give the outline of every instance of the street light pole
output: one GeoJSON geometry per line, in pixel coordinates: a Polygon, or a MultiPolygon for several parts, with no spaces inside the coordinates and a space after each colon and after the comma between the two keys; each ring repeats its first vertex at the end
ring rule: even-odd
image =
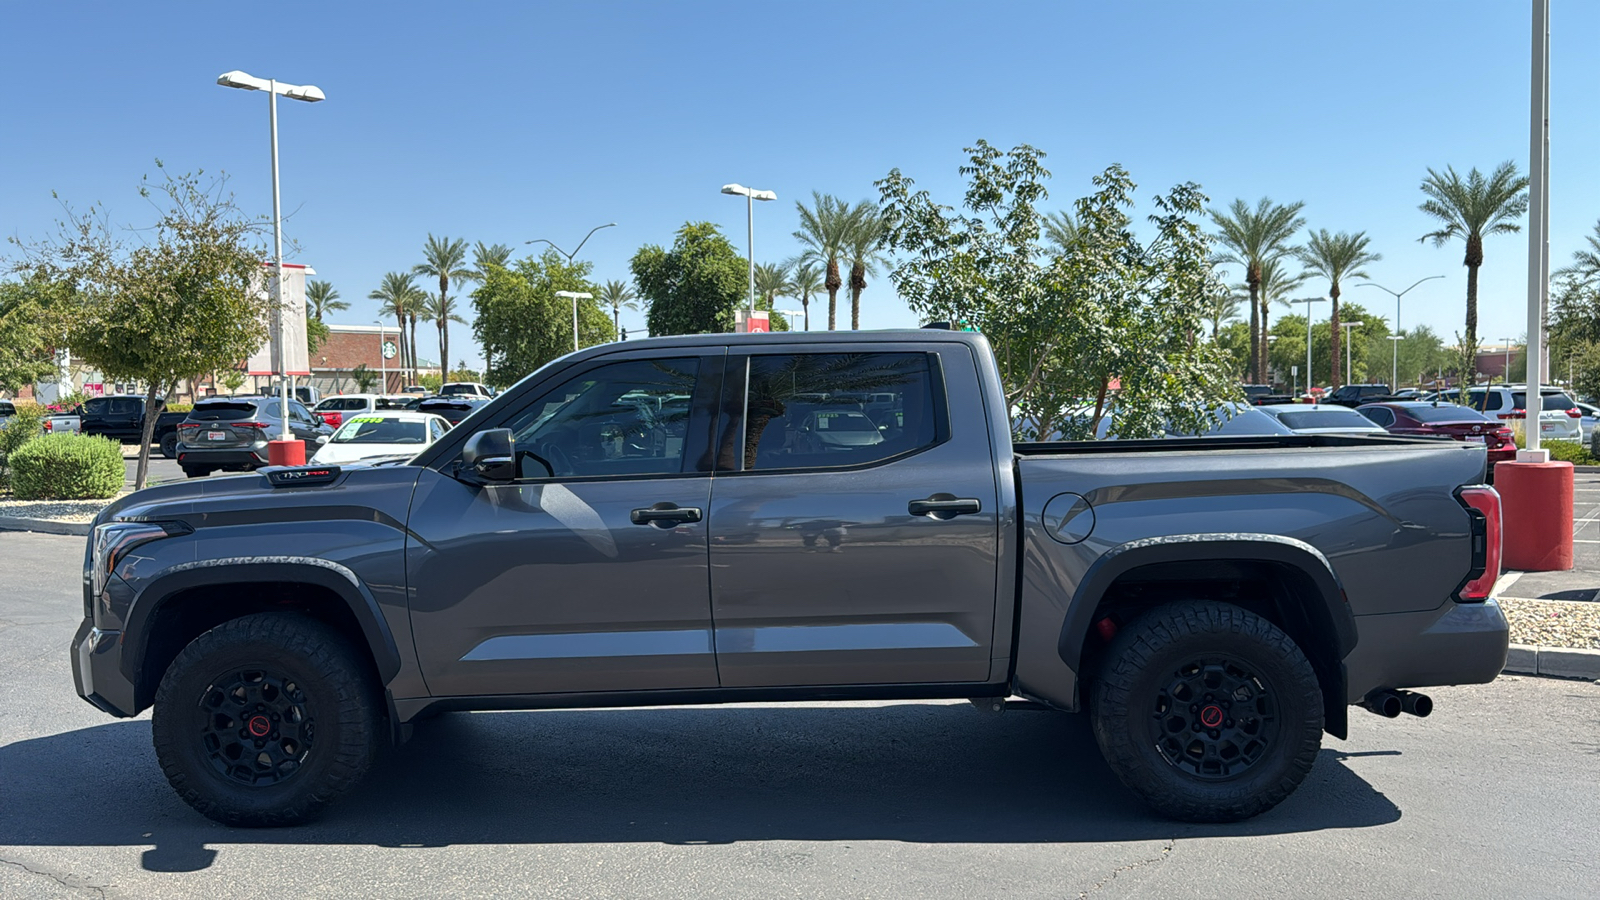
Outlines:
{"type": "MultiPolygon", "coordinates": [[[[1357,327],[1362,323],[1358,320],[1340,322],[1340,326],[1344,331],[1343,337],[1347,355],[1346,366],[1344,371],[1347,385],[1353,377],[1351,358],[1350,329],[1357,327]]],[[[1391,384],[1391,393],[1395,388],[1391,384]]]]}
{"type": "Polygon", "coordinates": [[[578,300],[583,299],[592,299],[593,295],[587,292],[556,291],[555,296],[562,298],[570,298],[572,302],[573,316],[572,316],[574,336],[574,353],[579,349],[578,330],[578,300]]]}
{"type": "Polygon", "coordinates": [[[749,321],[755,311],[754,265],[753,258],[753,201],[758,200],[769,201],[777,199],[776,193],[769,191],[750,188],[734,183],[725,185],[720,189],[723,194],[740,195],[747,197],[748,298],[749,316],[746,321],[746,330],[749,330],[749,321]]]}
{"type": "Polygon", "coordinates": [[[388,393],[387,378],[387,357],[385,353],[386,334],[381,320],[375,320],[375,324],[379,327],[380,346],[379,348],[380,364],[382,375],[382,393],[388,393]]]}
{"type": "MultiPolygon", "coordinates": [[[[1397,337],[1400,331],[1400,301],[1405,294],[1426,281],[1444,278],[1444,274],[1426,277],[1417,281],[1403,291],[1397,292],[1370,281],[1364,282],[1359,286],[1372,286],[1391,294],[1395,296],[1396,302],[1395,331],[1397,337]]],[[[1397,361],[1398,343],[1393,344],[1391,381],[1389,386],[1391,391],[1396,390],[1397,374],[1397,361]]]]}
{"type": "Polygon", "coordinates": [[[1502,339],[1505,345],[1504,354],[1504,367],[1503,371],[1502,384],[1510,384],[1511,337],[1504,337],[1502,339]]]}
{"type": "Polygon", "coordinates": [[[280,379],[281,425],[280,441],[291,441],[289,398],[289,383],[286,324],[282,296],[283,264],[276,97],[281,93],[291,98],[309,102],[317,102],[325,99],[325,94],[317,87],[310,85],[293,85],[270,79],[255,78],[237,69],[218,76],[217,83],[223,86],[249,90],[267,90],[269,95],[269,117],[272,188],[275,278],[273,291],[278,337],[278,364],[280,379]]]}
{"type": "Polygon", "coordinates": [[[1291,302],[1305,303],[1307,307],[1307,323],[1306,348],[1307,358],[1306,362],[1307,384],[1308,390],[1312,383],[1312,337],[1311,304],[1315,302],[1323,302],[1328,298],[1320,297],[1305,297],[1291,302]]]}

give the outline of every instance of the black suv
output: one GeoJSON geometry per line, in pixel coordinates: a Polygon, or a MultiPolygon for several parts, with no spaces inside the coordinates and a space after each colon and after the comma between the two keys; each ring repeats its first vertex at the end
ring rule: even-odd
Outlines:
{"type": "Polygon", "coordinates": [[[491,398],[471,395],[455,395],[426,398],[420,401],[416,407],[417,411],[439,415],[447,419],[453,427],[470,415],[489,403],[491,398]]]}
{"type": "MultiPolygon", "coordinates": [[[[280,437],[283,421],[281,400],[276,397],[243,396],[201,400],[179,427],[177,460],[188,477],[203,477],[218,469],[229,471],[251,471],[268,463],[268,443],[280,437]]],[[[298,401],[290,399],[290,433],[306,445],[305,456],[309,459],[334,431],[298,401]]]]}

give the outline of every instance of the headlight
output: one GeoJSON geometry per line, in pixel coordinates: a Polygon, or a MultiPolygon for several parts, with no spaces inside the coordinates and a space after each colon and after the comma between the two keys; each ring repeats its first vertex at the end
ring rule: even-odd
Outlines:
{"type": "Polygon", "coordinates": [[[93,532],[90,571],[92,597],[100,597],[110,575],[131,550],[142,544],[175,534],[186,533],[189,529],[181,523],[112,522],[96,526],[93,532]]]}

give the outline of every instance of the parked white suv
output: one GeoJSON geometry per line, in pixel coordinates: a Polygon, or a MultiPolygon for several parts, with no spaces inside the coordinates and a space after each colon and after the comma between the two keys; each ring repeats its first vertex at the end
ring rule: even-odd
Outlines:
{"type": "Polygon", "coordinates": [[[494,397],[494,391],[485,384],[472,382],[455,382],[443,384],[439,392],[439,396],[475,396],[489,398],[494,397]]]}
{"type": "MultiPolygon", "coordinates": [[[[1502,420],[1525,419],[1526,385],[1512,384],[1467,389],[1464,400],[1459,389],[1443,391],[1425,398],[1468,406],[1494,418],[1502,420]]],[[[1552,387],[1540,389],[1540,440],[1582,441],[1581,413],[1573,399],[1561,389],[1552,387]]]]}

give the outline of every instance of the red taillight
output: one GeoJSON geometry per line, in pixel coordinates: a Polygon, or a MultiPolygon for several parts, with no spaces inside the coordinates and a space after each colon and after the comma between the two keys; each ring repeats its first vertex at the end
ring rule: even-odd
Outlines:
{"type": "Polygon", "coordinates": [[[1576,408],[1569,408],[1566,412],[1569,417],[1582,419],[1582,412],[1576,408]]]}
{"type": "Polygon", "coordinates": [[[1525,410],[1514,410],[1509,412],[1497,414],[1499,419],[1505,420],[1508,419],[1523,419],[1527,416],[1525,410]]]}
{"type": "Polygon", "coordinates": [[[53,432],[53,422],[47,418],[44,422],[44,431],[49,432],[53,432]]]}
{"type": "Polygon", "coordinates": [[[261,430],[265,430],[269,428],[268,423],[252,421],[240,422],[231,423],[231,427],[236,428],[248,428],[261,430]]]}
{"type": "Polygon", "coordinates": [[[1478,485],[1460,489],[1458,496],[1464,504],[1481,515],[1473,515],[1472,542],[1472,554],[1475,570],[1481,560],[1482,573],[1467,582],[1457,593],[1462,601],[1482,601],[1489,597],[1500,574],[1502,525],[1501,520],[1501,498],[1492,487],[1478,485]]]}

